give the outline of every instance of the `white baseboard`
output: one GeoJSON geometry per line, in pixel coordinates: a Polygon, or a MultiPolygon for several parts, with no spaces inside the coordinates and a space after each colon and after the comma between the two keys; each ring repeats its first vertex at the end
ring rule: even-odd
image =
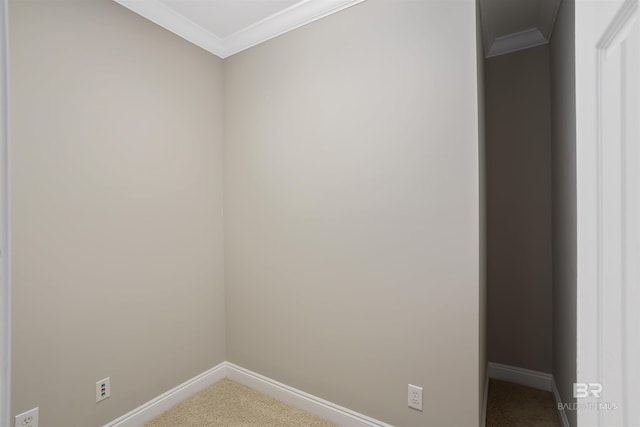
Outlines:
{"type": "MultiPolygon", "coordinates": [[[[561,403],[563,403],[555,382],[555,379],[552,383],[552,393],[553,393],[556,404],[561,403]]],[[[566,410],[558,410],[561,421],[563,427],[570,427],[570,425],[566,414],[566,410]]]]}
{"type": "MultiPolygon", "coordinates": [[[[489,362],[488,367],[488,377],[495,379],[506,381],[527,386],[534,388],[552,392],[556,403],[562,403],[562,401],[552,375],[540,372],[512,366],[489,362]]],[[[566,413],[563,409],[558,411],[561,421],[563,427],[570,427],[566,413]]]]}
{"type": "Polygon", "coordinates": [[[139,427],[161,415],[163,413],[195,394],[226,377],[226,361],[216,366],[168,391],[133,410],[128,413],[105,425],[104,427],[139,427]]]}
{"type": "Polygon", "coordinates": [[[157,397],[113,421],[103,427],[139,427],[152,420],[181,402],[218,381],[227,378],[282,401],[294,407],[301,409],[344,427],[393,427],[385,423],[296,389],[228,362],[224,362],[157,397]]]}
{"type": "Polygon", "coordinates": [[[292,406],[306,411],[344,427],[359,427],[363,426],[384,427],[393,427],[388,424],[327,401],[253,372],[228,362],[227,363],[227,378],[282,401],[292,406]]]}
{"type": "Polygon", "coordinates": [[[490,378],[506,381],[531,387],[547,391],[552,391],[553,378],[551,374],[544,373],[527,369],[490,362],[488,364],[488,373],[490,378]]]}

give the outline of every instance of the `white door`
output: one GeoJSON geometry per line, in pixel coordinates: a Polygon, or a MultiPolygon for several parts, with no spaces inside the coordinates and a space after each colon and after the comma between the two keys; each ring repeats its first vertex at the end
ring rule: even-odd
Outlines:
{"type": "Polygon", "coordinates": [[[577,382],[587,384],[578,390],[578,423],[579,427],[596,426],[640,426],[640,315],[640,177],[640,41],[639,0],[576,0],[576,88],[578,257],[577,382]]]}

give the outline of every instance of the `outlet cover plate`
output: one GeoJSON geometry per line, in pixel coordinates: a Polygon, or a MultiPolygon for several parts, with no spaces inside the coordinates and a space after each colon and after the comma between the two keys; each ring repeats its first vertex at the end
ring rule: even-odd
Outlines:
{"type": "Polygon", "coordinates": [[[409,384],[408,387],[408,406],[417,410],[422,411],[423,409],[423,388],[409,384]]]}
{"type": "Polygon", "coordinates": [[[15,422],[14,427],[38,427],[39,415],[39,407],[37,407],[32,409],[21,414],[15,416],[15,422]]]}

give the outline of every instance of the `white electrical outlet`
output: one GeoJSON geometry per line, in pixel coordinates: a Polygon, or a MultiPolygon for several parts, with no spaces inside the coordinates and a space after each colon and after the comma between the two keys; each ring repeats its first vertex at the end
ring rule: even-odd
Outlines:
{"type": "Polygon", "coordinates": [[[14,427],[38,427],[39,412],[39,408],[37,407],[19,415],[15,416],[15,422],[14,427]]]}
{"type": "Polygon", "coordinates": [[[109,397],[110,397],[110,378],[108,377],[104,379],[96,382],[96,403],[97,403],[109,397]]]}
{"type": "Polygon", "coordinates": [[[408,387],[408,406],[415,409],[422,411],[423,409],[423,388],[409,384],[408,387]]]}

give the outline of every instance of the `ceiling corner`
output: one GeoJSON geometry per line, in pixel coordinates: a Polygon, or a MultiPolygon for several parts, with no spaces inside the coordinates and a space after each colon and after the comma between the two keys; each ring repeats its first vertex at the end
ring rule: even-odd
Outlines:
{"type": "Polygon", "coordinates": [[[215,55],[220,56],[224,49],[223,40],[157,0],[112,0],[160,26],[215,55]]]}
{"type": "Polygon", "coordinates": [[[482,29],[486,59],[492,57],[548,43],[550,40],[561,0],[520,0],[516,3],[512,0],[480,0],[482,29]]]}
{"type": "Polygon", "coordinates": [[[235,33],[223,39],[223,45],[225,50],[223,58],[229,56],[264,42],[295,29],[364,1],[366,0],[308,0],[296,4],[286,9],[235,33]]]}
{"type": "Polygon", "coordinates": [[[367,0],[302,0],[294,4],[224,37],[219,37],[212,31],[199,25],[188,17],[178,12],[159,0],[113,0],[121,5],[142,16],[196,45],[221,58],[225,58],[307,24],[367,0]]]}

